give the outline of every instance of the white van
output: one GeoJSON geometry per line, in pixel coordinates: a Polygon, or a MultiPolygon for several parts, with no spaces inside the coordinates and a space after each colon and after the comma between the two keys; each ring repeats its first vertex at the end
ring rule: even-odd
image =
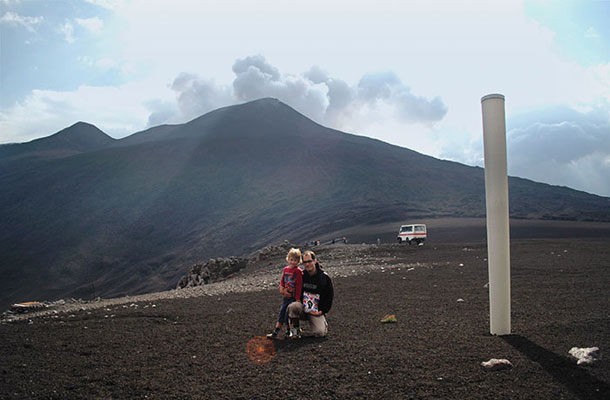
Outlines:
{"type": "Polygon", "coordinates": [[[408,243],[417,245],[421,243],[424,243],[427,237],[427,230],[425,224],[413,224],[409,225],[401,225],[397,238],[398,242],[401,243],[407,242],[408,243]]]}

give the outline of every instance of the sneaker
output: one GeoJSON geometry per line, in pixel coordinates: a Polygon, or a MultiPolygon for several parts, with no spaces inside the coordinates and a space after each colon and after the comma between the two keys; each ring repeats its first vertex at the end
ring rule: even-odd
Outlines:
{"type": "Polygon", "coordinates": [[[269,339],[273,339],[277,338],[279,331],[280,330],[276,329],[271,333],[270,333],[265,336],[269,339]]]}
{"type": "Polygon", "coordinates": [[[291,328],[289,334],[290,335],[286,336],[292,339],[297,339],[301,338],[301,335],[298,328],[291,328]]]}

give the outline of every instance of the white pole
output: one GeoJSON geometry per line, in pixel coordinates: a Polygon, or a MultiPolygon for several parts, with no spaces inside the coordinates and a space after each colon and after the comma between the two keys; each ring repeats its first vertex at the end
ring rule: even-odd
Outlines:
{"type": "Polygon", "coordinates": [[[504,103],[504,96],[500,94],[488,94],[481,99],[482,106],[485,174],[487,229],[489,282],[490,314],[490,333],[494,335],[503,335],[511,333],[510,299],[510,266],[509,237],[508,188],[506,145],[506,135],[504,103]]]}

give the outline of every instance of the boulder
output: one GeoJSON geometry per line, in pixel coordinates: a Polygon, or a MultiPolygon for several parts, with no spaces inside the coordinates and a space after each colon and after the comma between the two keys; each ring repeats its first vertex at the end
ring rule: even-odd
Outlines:
{"type": "Polygon", "coordinates": [[[177,285],[177,289],[192,287],[203,285],[211,282],[220,280],[229,276],[242,269],[247,265],[249,260],[247,258],[235,257],[231,257],[227,258],[219,258],[211,259],[204,263],[198,263],[192,266],[184,277],[181,278],[177,285]]]}

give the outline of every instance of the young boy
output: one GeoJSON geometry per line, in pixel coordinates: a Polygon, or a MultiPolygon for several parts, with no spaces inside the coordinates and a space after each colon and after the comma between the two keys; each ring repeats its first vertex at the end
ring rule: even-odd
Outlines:
{"type": "MultiPolygon", "coordinates": [[[[280,292],[283,297],[283,299],[275,328],[273,332],[266,336],[271,339],[277,338],[279,332],[284,323],[287,322],[287,306],[294,301],[300,301],[302,288],[303,275],[303,271],[298,267],[301,262],[301,253],[299,249],[291,248],[285,260],[289,263],[283,270],[279,288],[280,292]]],[[[286,337],[296,336],[296,332],[292,336],[289,325],[287,325],[286,337]]]]}

